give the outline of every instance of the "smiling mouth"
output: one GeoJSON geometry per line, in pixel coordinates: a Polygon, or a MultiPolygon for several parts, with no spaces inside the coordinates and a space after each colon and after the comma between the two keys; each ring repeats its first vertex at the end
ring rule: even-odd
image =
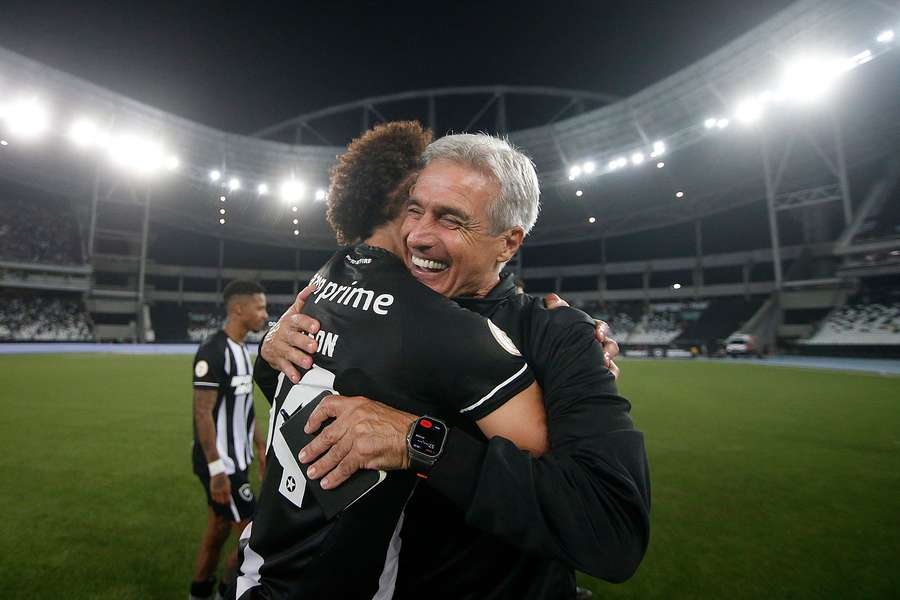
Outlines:
{"type": "Polygon", "coordinates": [[[450,265],[439,261],[418,257],[414,255],[411,255],[411,260],[413,265],[418,268],[425,271],[434,273],[441,272],[447,269],[450,265]]]}

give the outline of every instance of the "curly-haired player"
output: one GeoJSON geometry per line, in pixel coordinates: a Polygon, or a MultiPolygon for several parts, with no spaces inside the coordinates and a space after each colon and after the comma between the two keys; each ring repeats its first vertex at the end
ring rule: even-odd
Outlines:
{"type": "Polygon", "coordinates": [[[334,170],[327,215],[340,241],[354,245],[341,249],[313,278],[315,290],[302,311],[318,321],[316,360],[296,384],[282,374],[277,381],[256,379],[273,405],[270,413],[267,468],[254,521],[242,536],[243,560],[235,591],[239,599],[390,598],[397,573],[400,529],[405,506],[426,468],[411,462],[405,451],[399,458],[408,469],[386,472],[383,480],[332,519],[319,500],[318,481],[308,481],[281,428],[305,405],[326,393],[382,399],[376,406],[404,410],[412,416],[389,435],[407,440],[418,425],[436,432],[452,416],[489,436],[501,435],[536,455],[547,449],[545,419],[540,391],[527,364],[503,332],[485,318],[464,309],[414,280],[402,261],[401,227],[408,189],[431,135],[416,123],[404,122],[380,125],[352,143],[334,170]]]}

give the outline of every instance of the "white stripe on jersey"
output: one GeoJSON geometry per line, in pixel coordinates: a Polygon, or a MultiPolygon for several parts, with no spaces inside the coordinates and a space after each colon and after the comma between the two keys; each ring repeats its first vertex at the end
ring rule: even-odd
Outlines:
{"type": "Polygon", "coordinates": [[[260,576],[259,571],[264,562],[262,557],[250,547],[249,542],[252,531],[252,521],[244,530],[240,536],[239,543],[246,542],[243,548],[243,560],[236,582],[236,597],[239,599],[247,590],[260,585],[260,576]]]}
{"type": "Polygon", "coordinates": [[[216,422],[216,445],[219,456],[224,463],[226,475],[230,475],[235,473],[235,468],[234,463],[228,452],[228,445],[227,436],[228,432],[227,423],[227,403],[224,396],[217,409],[216,422]]]}
{"type": "Polygon", "coordinates": [[[475,403],[461,410],[460,413],[464,413],[478,407],[492,397],[502,388],[520,376],[528,367],[526,363],[521,369],[504,381],[499,384],[485,396],[475,403]]]}
{"type": "MultiPolygon", "coordinates": [[[[232,417],[232,432],[235,457],[239,471],[247,470],[246,450],[247,442],[247,429],[245,413],[245,406],[247,399],[247,394],[234,394],[234,407],[232,417]]],[[[244,348],[227,338],[227,343],[230,348],[235,361],[236,371],[237,376],[248,376],[248,367],[244,348]]]]}
{"type": "Polygon", "coordinates": [[[399,562],[399,557],[402,541],[400,537],[400,533],[405,515],[405,511],[401,513],[387,549],[383,570],[379,580],[379,587],[376,593],[373,597],[373,600],[388,600],[393,597],[398,572],[399,562]]]}

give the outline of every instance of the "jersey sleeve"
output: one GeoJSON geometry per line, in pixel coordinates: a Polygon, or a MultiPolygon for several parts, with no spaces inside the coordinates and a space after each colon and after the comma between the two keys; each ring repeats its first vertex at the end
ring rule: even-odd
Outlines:
{"type": "Polygon", "coordinates": [[[195,355],[193,363],[193,385],[194,389],[200,389],[217,390],[221,385],[225,383],[225,369],[224,364],[225,358],[225,354],[224,350],[218,352],[213,344],[202,344],[195,355]]]}
{"type": "Polygon", "coordinates": [[[429,319],[429,331],[416,331],[418,355],[428,358],[428,363],[423,368],[431,370],[430,378],[436,386],[434,396],[440,399],[446,410],[457,413],[466,418],[476,421],[491,413],[534,382],[534,375],[514,342],[503,330],[486,318],[452,304],[448,301],[444,310],[429,319]]]}

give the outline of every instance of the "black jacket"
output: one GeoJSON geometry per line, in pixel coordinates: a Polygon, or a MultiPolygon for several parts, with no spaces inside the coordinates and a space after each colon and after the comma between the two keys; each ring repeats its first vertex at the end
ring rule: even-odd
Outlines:
{"type": "Polygon", "coordinates": [[[399,576],[395,598],[507,598],[550,599],[574,597],[574,568],[612,582],[625,581],[636,571],[649,543],[650,481],[642,434],[633,427],[628,401],[618,395],[614,378],[604,366],[602,346],[594,340],[594,321],[580,311],[568,308],[546,310],[541,299],[517,294],[511,277],[504,277],[485,299],[456,299],[459,304],[487,317],[508,333],[527,360],[543,390],[551,450],[536,460],[501,437],[489,441],[462,422],[453,427],[444,453],[424,486],[420,485],[407,506],[403,530],[399,576]]]}

